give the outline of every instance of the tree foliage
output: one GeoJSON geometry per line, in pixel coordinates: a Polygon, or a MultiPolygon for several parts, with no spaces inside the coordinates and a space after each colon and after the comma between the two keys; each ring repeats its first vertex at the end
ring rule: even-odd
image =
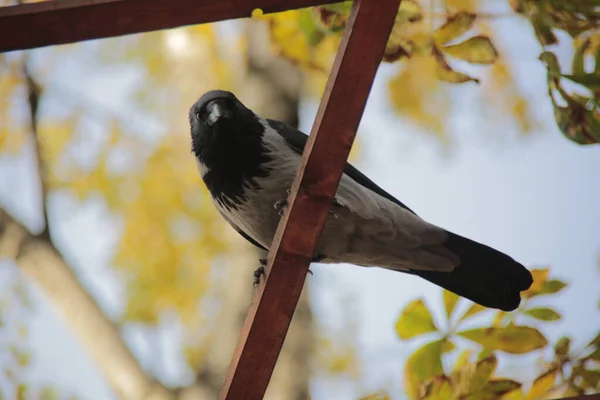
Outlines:
{"type": "MultiPolygon", "coordinates": [[[[259,108],[266,103],[277,109],[279,102],[262,99],[264,85],[251,77],[250,52],[265,52],[242,31],[228,35],[212,24],[106,40],[83,47],[65,46],[46,53],[43,62],[34,63],[23,53],[0,55],[0,159],[10,161],[37,151],[40,161],[31,175],[40,180],[44,213],[54,224],[53,200],[60,199],[76,210],[99,202],[108,218],[118,227],[118,237],[107,260],[123,285],[124,307],[113,321],[121,328],[143,327],[155,335],[166,317],[174,316],[183,331],[179,351],[186,371],[216,386],[221,382],[205,369],[210,349],[227,331],[219,331],[215,309],[228,303],[217,292],[236,295],[225,278],[232,256],[241,252],[242,240],[228,232],[201,186],[189,148],[186,110],[202,91],[218,87],[251,93],[260,113],[273,112],[259,108]],[[132,67],[141,77],[130,99],[142,121],[109,104],[99,104],[78,89],[73,89],[47,79],[56,63],[82,51],[99,67],[118,74],[132,67]],[[50,102],[62,104],[61,112],[46,113],[43,108],[50,102]],[[37,114],[37,123],[33,130],[29,114],[37,114]]],[[[582,349],[574,350],[569,337],[550,344],[538,327],[561,319],[560,313],[539,300],[563,291],[567,283],[549,277],[548,269],[534,270],[535,282],[516,314],[494,313],[473,303],[461,311],[465,301],[446,291],[442,298],[446,319],[439,324],[423,298],[407,304],[397,321],[396,330],[400,340],[428,340],[407,359],[404,376],[407,393],[414,399],[483,398],[537,399],[554,393],[573,394],[598,390],[599,337],[582,349]],[[502,354],[524,355],[554,349],[539,377],[530,385],[495,376],[502,354]],[[483,318],[492,322],[471,325],[483,318]]],[[[395,70],[387,85],[392,107],[445,140],[453,100],[450,90],[480,83],[482,95],[494,115],[512,115],[522,133],[532,130],[537,121],[501,47],[502,32],[496,31],[492,22],[496,16],[480,11],[487,2],[472,0],[403,0],[383,59],[395,70]]],[[[547,67],[548,87],[558,126],[568,138],[583,145],[599,141],[598,109],[600,37],[597,32],[599,0],[506,0],[514,12],[508,17],[528,20],[541,46],[541,59],[547,67]],[[553,45],[571,41],[575,49],[571,64],[559,65],[553,45]]],[[[350,10],[350,2],[268,15],[253,15],[267,26],[272,51],[296,65],[305,74],[304,92],[317,97],[322,91],[350,10]]],[[[13,320],[23,295],[18,285],[8,288],[13,304],[0,300],[0,328],[11,354],[1,365],[13,391],[24,398],[57,398],[53,388],[36,389],[18,376],[28,365],[27,332],[21,321],[13,320]]],[[[347,329],[342,340],[324,335],[317,342],[317,368],[322,374],[356,376],[359,362],[347,329]]],[[[286,85],[293,80],[286,76],[275,84],[290,97],[301,95],[286,85]]],[[[162,380],[161,375],[148,372],[149,379],[162,380]]],[[[244,302],[231,312],[243,314],[244,302]]],[[[367,398],[387,399],[385,392],[367,398]]],[[[0,229],[0,248],[7,234],[0,229]]],[[[69,244],[60,249],[69,254],[69,244]]]]}
{"type": "MultiPolygon", "coordinates": [[[[576,350],[571,347],[571,338],[562,336],[556,343],[550,343],[538,328],[542,324],[551,323],[561,318],[559,313],[547,305],[537,305],[538,299],[556,295],[568,285],[559,279],[549,279],[549,268],[532,270],[535,284],[523,294],[524,300],[518,309],[511,313],[491,310],[465,300],[448,291],[443,291],[444,320],[440,327],[435,325],[432,313],[421,298],[406,305],[396,322],[396,331],[401,341],[425,336],[430,338],[426,343],[417,348],[407,360],[404,369],[404,383],[408,398],[422,400],[445,399],[449,400],[486,399],[535,400],[600,392],[600,333],[582,348],[576,350]],[[497,376],[498,358],[502,353],[516,355],[543,354],[542,369],[531,384],[497,376]],[[476,316],[478,321],[488,322],[475,328],[467,328],[476,316]],[[461,303],[471,303],[465,310],[460,311],[461,303]]],[[[386,395],[371,395],[361,399],[387,399],[386,395]]],[[[523,365],[518,368],[526,371],[527,367],[523,365]]]]}
{"type": "MultiPolygon", "coordinates": [[[[439,3],[431,0],[403,0],[384,56],[384,62],[399,64],[396,76],[389,81],[389,93],[392,103],[397,111],[414,119],[424,127],[439,134],[445,134],[444,121],[448,116],[450,101],[444,83],[460,84],[485,82],[484,90],[490,92],[486,99],[497,115],[512,115],[525,133],[535,125],[535,119],[522,91],[516,84],[507,60],[501,57],[496,45],[503,32],[497,32],[494,39],[490,20],[497,17],[478,10],[496,2],[469,0],[445,0],[439,3]],[[491,65],[486,78],[471,75],[472,65],[491,65]],[[499,97],[505,97],[504,101],[498,105],[499,97]]],[[[548,87],[558,127],[567,138],[581,144],[599,143],[600,138],[598,99],[600,75],[593,59],[598,59],[600,38],[597,33],[600,17],[597,0],[507,0],[505,4],[512,8],[514,18],[522,17],[528,20],[542,49],[540,58],[545,62],[548,72],[548,87]],[[559,41],[562,32],[569,36],[561,41],[576,48],[570,67],[572,73],[562,73],[552,49],[559,41]],[[561,82],[564,78],[574,84],[565,90],[561,82]]],[[[328,70],[351,8],[351,2],[335,4],[265,16],[256,15],[268,23],[273,45],[282,56],[310,70],[320,94],[324,80],[322,72],[328,70]]]]}

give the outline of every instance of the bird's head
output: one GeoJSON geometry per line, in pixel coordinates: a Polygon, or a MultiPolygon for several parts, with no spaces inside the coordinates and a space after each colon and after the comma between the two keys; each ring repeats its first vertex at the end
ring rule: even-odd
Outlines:
{"type": "Polygon", "coordinates": [[[257,131],[263,131],[257,116],[240,102],[233,93],[221,90],[213,90],[202,95],[190,109],[189,116],[192,140],[192,148],[195,154],[200,157],[202,151],[218,143],[235,144],[237,139],[247,140],[252,136],[256,136],[257,131]]]}

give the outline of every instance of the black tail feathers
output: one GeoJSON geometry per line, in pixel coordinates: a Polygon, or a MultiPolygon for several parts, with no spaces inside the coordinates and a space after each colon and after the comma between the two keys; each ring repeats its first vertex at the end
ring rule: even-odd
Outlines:
{"type": "Polygon", "coordinates": [[[533,281],[531,273],[522,265],[507,255],[482,244],[449,232],[449,238],[445,244],[446,248],[458,256],[461,261],[460,265],[451,272],[423,271],[411,271],[411,273],[419,276],[435,284],[484,306],[511,312],[519,306],[521,299],[520,292],[528,289],[533,281]]]}

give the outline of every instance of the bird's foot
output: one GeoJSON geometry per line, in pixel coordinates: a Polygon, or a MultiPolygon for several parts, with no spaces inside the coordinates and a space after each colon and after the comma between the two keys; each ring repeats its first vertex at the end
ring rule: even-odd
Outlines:
{"type": "Polygon", "coordinates": [[[264,266],[260,265],[262,266],[260,267],[254,271],[253,276],[254,277],[253,286],[257,286],[260,283],[261,277],[265,275],[265,270],[264,266]]]}
{"type": "MultiPolygon", "coordinates": [[[[262,258],[258,260],[261,265],[258,269],[254,271],[254,286],[258,285],[260,282],[260,278],[265,275],[265,267],[267,263],[267,259],[262,258]]],[[[310,275],[314,275],[313,274],[309,267],[308,272],[310,275]]]]}
{"type": "Polygon", "coordinates": [[[288,198],[291,192],[291,188],[286,190],[287,196],[285,199],[281,199],[276,201],[273,206],[277,211],[279,216],[283,216],[284,213],[286,208],[287,208],[288,204],[287,198],[288,198]]]}
{"type": "Polygon", "coordinates": [[[277,201],[276,201],[273,206],[277,212],[279,216],[283,216],[284,212],[288,205],[287,199],[281,199],[277,201]]]}

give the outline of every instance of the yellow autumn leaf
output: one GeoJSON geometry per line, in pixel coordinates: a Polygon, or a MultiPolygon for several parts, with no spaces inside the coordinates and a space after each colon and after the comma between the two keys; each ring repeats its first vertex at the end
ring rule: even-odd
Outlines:
{"type": "Polygon", "coordinates": [[[541,348],[547,345],[547,340],[537,329],[526,326],[508,325],[510,326],[499,328],[494,327],[484,328],[476,328],[456,333],[465,338],[478,343],[488,350],[500,350],[512,354],[524,354],[541,348]]]}
{"type": "Polygon", "coordinates": [[[470,392],[475,392],[481,390],[487,384],[491,377],[497,366],[497,359],[492,353],[492,355],[476,363],[474,374],[471,378],[470,387],[470,392]]]}
{"type": "Polygon", "coordinates": [[[479,83],[478,79],[471,77],[463,73],[456,71],[450,66],[442,53],[438,49],[434,47],[432,51],[435,59],[437,61],[436,66],[436,72],[439,79],[446,82],[453,83],[463,83],[473,81],[471,82],[479,83]]]}
{"type": "Polygon", "coordinates": [[[469,349],[466,349],[461,352],[457,358],[454,366],[454,370],[458,370],[464,367],[468,364],[473,353],[473,350],[469,349]]]}
{"type": "Polygon", "coordinates": [[[530,270],[533,278],[533,282],[529,289],[521,294],[524,297],[531,297],[540,292],[543,288],[545,283],[548,279],[549,275],[549,268],[544,268],[542,269],[534,269],[530,270]]]}
{"type": "Polygon", "coordinates": [[[303,12],[311,12],[305,8],[304,10],[292,10],[284,12],[266,15],[262,18],[268,23],[270,30],[270,35],[273,47],[280,55],[294,62],[306,67],[311,67],[311,46],[300,26],[301,17],[303,12]]]}
{"type": "Polygon", "coordinates": [[[421,298],[408,304],[402,312],[396,323],[396,331],[401,339],[407,339],[427,333],[437,331],[437,328],[434,323],[431,313],[421,298]]]}
{"type": "Polygon", "coordinates": [[[75,112],[68,118],[57,122],[53,121],[41,122],[38,128],[38,138],[41,150],[41,155],[45,162],[51,165],[57,162],[59,157],[61,156],[66,149],[75,130],[80,121],[80,112],[75,112]]]}
{"type": "Polygon", "coordinates": [[[449,99],[441,90],[441,85],[436,72],[436,60],[430,55],[416,54],[404,63],[403,67],[396,76],[388,81],[388,89],[392,105],[401,115],[407,115],[427,131],[437,134],[440,138],[444,138],[444,122],[449,110],[449,99]]]}
{"type": "Polygon", "coordinates": [[[427,387],[426,391],[426,395],[421,399],[425,400],[451,400],[456,397],[453,389],[451,381],[445,376],[437,376],[427,387]]]}
{"type": "Polygon", "coordinates": [[[522,400],[524,399],[524,395],[522,387],[522,385],[518,385],[520,386],[516,388],[515,389],[508,392],[499,398],[503,400],[522,400]]]}
{"type": "Polygon", "coordinates": [[[459,321],[463,321],[473,316],[485,311],[489,311],[489,309],[479,304],[475,303],[474,302],[460,318],[459,321]]]}
{"type": "Polygon", "coordinates": [[[522,311],[528,315],[536,319],[544,321],[555,321],[560,319],[561,315],[556,311],[552,309],[544,307],[539,308],[533,308],[522,311]]]}
{"type": "Polygon", "coordinates": [[[532,386],[525,396],[525,400],[537,400],[544,399],[547,392],[551,389],[555,382],[558,373],[558,369],[551,369],[551,370],[536,378],[532,386]]]}
{"type": "Polygon", "coordinates": [[[522,384],[513,380],[507,379],[490,379],[490,380],[483,390],[484,396],[481,397],[488,396],[485,398],[495,399],[500,398],[506,399],[512,396],[517,396],[521,394],[521,390],[522,384]]]}
{"type": "Polygon", "coordinates": [[[471,29],[476,19],[476,14],[464,12],[460,12],[449,17],[443,25],[436,29],[433,35],[433,39],[437,45],[444,45],[451,41],[456,39],[471,29]]]}
{"type": "Polygon", "coordinates": [[[556,343],[554,349],[555,355],[560,358],[563,358],[567,356],[569,352],[571,341],[571,339],[567,337],[561,337],[556,343]]]}
{"type": "Polygon", "coordinates": [[[476,0],[444,0],[445,7],[450,10],[465,11],[469,11],[473,12],[478,4],[476,0]]]}
{"type": "Polygon", "coordinates": [[[444,53],[456,58],[475,64],[492,64],[497,61],[499,54],[488,37],[482,36],[476,36],[455,45],[440,46],[440,50],[444,53]]]}
{"type": "Polygon", "coordinates": [[[454,309],[460,298],[459,296],[454,293],[447,290],[443,290],[443,300],[446,313],[448,319],[450,318],[454,309]]]}
{"type": "Polygon", "coordinates": [[[418,398],[419,389],[421,385],[425,384],[428,380],[436,376],[443,374],[443,368],[441,358],[443,344],[443,340],[438,340],[424,345],[415,351],[407,360],[404,369],[404,380],[407,394],[410,399],[414,399],[418,398]]]}
{"type": "Polygon", "coordinates": [[[391,399],[387,393],[383,392],[379,393],[377,393],[365,396],[360,398],[360,400],[391,400],[391,399]]]}

